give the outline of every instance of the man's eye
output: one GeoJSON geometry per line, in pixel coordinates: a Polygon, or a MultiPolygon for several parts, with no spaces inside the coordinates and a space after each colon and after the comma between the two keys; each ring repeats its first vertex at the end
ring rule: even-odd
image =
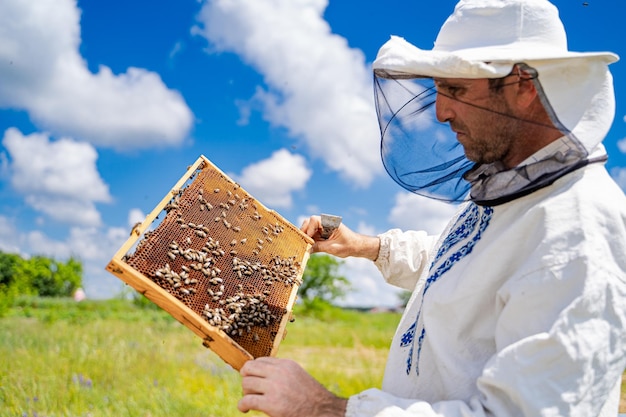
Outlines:
{"type": "Polygon", "coordinates": [[[453,86],[439,86],[437,89],[438,93],[442,94],[443,96],[454,97],[455,97],[462,93],[462,89],[461,87],[453,86]]]}
{"type": "Polygon", "coordinates": [[[449,95],[453,97],[455,97],[461,93],[462,91],[463,90],[459,87],[449,86],[448,88],[447,86],[446,93],[449,95]]]}

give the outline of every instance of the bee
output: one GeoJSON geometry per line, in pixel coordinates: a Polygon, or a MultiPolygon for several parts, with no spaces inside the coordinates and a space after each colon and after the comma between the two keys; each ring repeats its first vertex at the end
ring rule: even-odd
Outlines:
{"type": "Polygon", "coordinates": [[[138,237],[140,234],[139,227],[142,223],[143,222],[138,222],[136,223],[135,223],[131,230],[130,236],[131,235],[136,234],[138,237]]]}
{"type": "Polygon", "coordinates": [[[164,210],[169,213],[170,211],[174,210],[178,210],[178,204],[174,203],[170,203],[164,207],[163,206],[163,210],[164,210]]]}
{"type": "Polygon", "coordinates": [[[220,189],[218,188],[216,188],[212,191],[215,193],[219,193],[220,191],[220,189]]]}

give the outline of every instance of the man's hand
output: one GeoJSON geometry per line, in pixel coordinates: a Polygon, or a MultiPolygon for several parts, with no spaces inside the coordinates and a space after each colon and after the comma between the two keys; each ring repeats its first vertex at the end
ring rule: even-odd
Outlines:
{"type": "Polygon", "coordinates": [[[380,239],[376,236],[369,236],[354,232],[342,223],[336,228],[327,240],[320,237],[323,230],[320,216],[312,216],[305,220],[299,229],[315,240],[315,243],[312,248],[312,252],[324,252],[341,258],[352,257],[360,257],[369,259],[373,261],[377,259],[380,246],[380,239]]]}
{"type": "Polygon", "coordinates": [[[243,397],[238,404],[238,409],[242,412],[253,410],[261,411],[272,417],[322,417],[344,417],[347,400],[336,396],[325,388],[294,361],[269,357],[263,357],[246,362],[240,371],[242,378],[243,397]]]}

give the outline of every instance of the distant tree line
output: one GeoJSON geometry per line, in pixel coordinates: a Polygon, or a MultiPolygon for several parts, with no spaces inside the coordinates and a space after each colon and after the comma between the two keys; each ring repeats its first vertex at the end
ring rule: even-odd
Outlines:
{"type": "Polygon", "coordinates": [[[0,252],[0,316],[3,308],[7,309],[17,295],[25,295],[45,297],[62,297],[71,296],[76,290],[82,286],[83,272],[83,267],[80,261],[72,257],[63,262],[44,256],[33,256],[27,259],[15,254],[0,252]]]}

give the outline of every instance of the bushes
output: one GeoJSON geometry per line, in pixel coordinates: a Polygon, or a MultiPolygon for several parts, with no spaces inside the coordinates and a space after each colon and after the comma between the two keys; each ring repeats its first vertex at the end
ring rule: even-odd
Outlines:
{"type": "Polygon", "coordinates": [[[6,310],[12,305],[17,295],[26,295],[46,297],[64,297],[71,296],[82,284],[83,267],[81,262],[72,257],[65,262],[58,261],[44,256],[34,256],[28,259],[24,259],[18,255],[0,252],[0,316],[6,315],[6,310]]]}

